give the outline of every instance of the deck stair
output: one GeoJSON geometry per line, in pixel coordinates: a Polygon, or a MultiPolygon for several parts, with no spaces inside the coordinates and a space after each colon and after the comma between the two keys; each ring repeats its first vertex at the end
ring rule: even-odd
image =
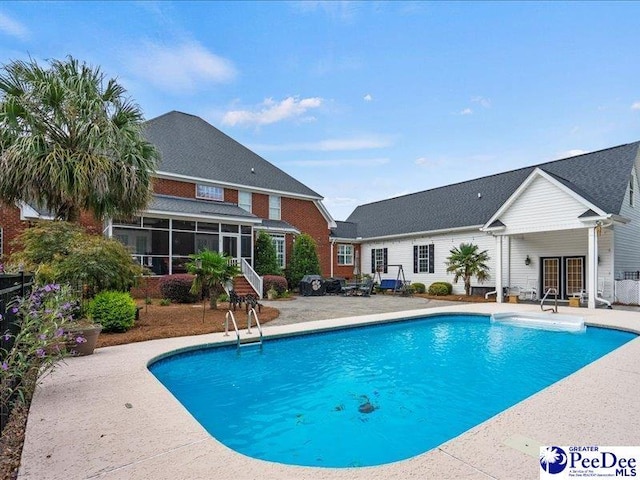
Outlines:
{"type": "Polygon", "coordinates": [[[249,294],[256,295],[257,293],[250,284],[244,276],[240,275],[234,278],[233,283],[233,288],[237,295],[243,297],[249,294]]]}

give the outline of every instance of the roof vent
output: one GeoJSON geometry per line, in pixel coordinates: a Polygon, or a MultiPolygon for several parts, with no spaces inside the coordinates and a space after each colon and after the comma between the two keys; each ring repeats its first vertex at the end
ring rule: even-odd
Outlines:
{"type": "Polygon", "coordinates": [[[477,195],[479,199],[482,198],[482,194],[479,192],[477,195]]]}
{"type": "Polygon", "coordinates": [[[255,170],[253,166],[251,169],[251,173],[254,174],[255,174],[255,170]]]}

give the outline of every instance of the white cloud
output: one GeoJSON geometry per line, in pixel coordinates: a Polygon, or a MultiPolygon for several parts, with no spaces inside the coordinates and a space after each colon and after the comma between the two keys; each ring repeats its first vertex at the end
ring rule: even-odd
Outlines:
{"type": "Polygon", "coordinates": [[[391,161],[387,158],[364,158],[362,159],[336,159],[314,160],[300,160],[281,162],[283,164],[305,167],[322,167],[345,166],[351,166],[364,167],[377,166],[387,164],[391,161]]]}
{"type": "Polygon", "coordinates": [[[416,159],[414,163],[417,165],[422,166],[426,165],[430,162],[429,161],[426,157],[420,157],[416,159]]]}
{"type": "MultiPolygon", "coordinates": [[[[300,99],[297,97],[288,97],[278,103],[271,98],[265,99],[256,111],[246,110],[234,110],[226,112],[222,119],[222,123],[231,126],[246,124],[257,125],[264,125],[271,124],[295,117],[302,117],[308,110],[320,107],[323,103],[323,99],[319,97],[313,97],[300,99]]],[[[307,117],[303,120],[307,121],[311,119],[307,117]]]]}
{"type": "Polygon", "coordinates": [[[392,139],[384,136],[362,136],[358,137],[341,139],[330,139],[314,142],[307,142],[284,144],[262,144],[250,146],[252,149],[262,151],[349,151],[385,148],[393,145],[392,139]]]}
{"type": "Polygon", "coordinates": [[[634,102],[631,106],[631,109],[634,110],[640,110],[640,101],[636,101],[638,102],[634,102]]]}
{"type": "Polygon", "coordinates": [[[473,114],[473,110],[470,108],[466,108],[459,112],[459,115],[469,115],[473,114]]]}
{"type": "Polygon", "coordinates": [[[135,57],[130,59],[131,68],[137,75],[159,88],[179,93],[186,91],[191,92],[203,88],[205,84],[216,83],[225,83],[234,79],[237,73],[235,68],[230,61],[211,52],[195,41],[191,41],[169,46],[165,46],[149,42],[142,44],[140,48],[135,48],[135,57]]]}
{"type": "Polygon", "coordinates": [[[0,32],[5,34],[11,36],[15,37],[21,40],[24,40],[28,38],[30,33],[26,26],[16,20],[1,12],[0,13],[0,32]]]}
{"type": "Polygon", "coordinates": [[[351,207],[355,206],[359,204],[359,200],[355,198],[347,197],[325,197],[323,201],[324,204],[329,207],[351,207]]]}
{"type": "Polygon", "coordinates": [[[566,151],[558,153],[558,158],[566,158],[574,156],[576,156],[588,153],[588,151],[580,149],[571,149],[566,151]]]}
{"type": "Polygon", "coordinates": [[[491,100],[487,98],[480,96],[476,96],[471,99],[472,102],[480,105],[484,108],[490,108],[491,106],[491,100]]]}
{"type": "Polygon", "coordinates": [[[371,94],[366,94],[363,98],[365,102],[370,102],[374,99],[373,98],[371,94]]]}

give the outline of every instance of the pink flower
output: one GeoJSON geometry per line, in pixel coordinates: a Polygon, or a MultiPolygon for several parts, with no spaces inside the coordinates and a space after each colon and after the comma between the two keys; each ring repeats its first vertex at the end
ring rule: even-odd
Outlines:
{"type": "Polygon", "coordinates": [[[79,336],[75,339],[76,341],[76,343],[81,344],[81,343],[85,343],[87,342],[86,338],[82,337],[83,336],[79,336]]]}

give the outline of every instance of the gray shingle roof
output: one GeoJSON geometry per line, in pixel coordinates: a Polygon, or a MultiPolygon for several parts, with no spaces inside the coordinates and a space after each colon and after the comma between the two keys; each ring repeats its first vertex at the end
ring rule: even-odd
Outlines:
{"type": "Polygon", "coordinates": [[[459,183],[359,206],[352,213],[346,220],[357,224],[357,233],[364,238],[405,234],[485,224],[537,166],[607,213],[619,214],[635,159],[638,154],[640,141],[599,151],[545,163],[459,183]]]}
{"type": "Polygon", "coordinates": [[[341,238],[345,238],[354,239],[358,237],[357,227],[356,223],[341,221],[336,221],[337,228],[331,229],[330,237],[341,238]]]}
{"type": "Polygon", "coordinates": [[[285,221],[279,220],[266,219],[262,219],[262,225],[255,227],[259,229],[262,227],[263,229],[270,230],[295,231],[299,233],[300,231],[299,229],[285,221]]]}
{"type": "Polygon", "coordinates": [[[165,172],[229,183],[314,197],[318,199],[322,198],[319,194],[231,138],[199,117],[175,111],[164,114],[145,123],[143,132],[146,139],[157,147],[160,153],[161,159],[157,170],[165,172]]]}
{"type": "Polygon", "coordinates": [[[259,220],[256,216],[239,207],[235,204],[224,202],[217,202],[184,198],[155,194],[147,207],[147,210],[154,210],[171,213],[178,215],[182,214],[193,215],[219,217],[228,217],[245,218],[252,221],[259,220]]]}

